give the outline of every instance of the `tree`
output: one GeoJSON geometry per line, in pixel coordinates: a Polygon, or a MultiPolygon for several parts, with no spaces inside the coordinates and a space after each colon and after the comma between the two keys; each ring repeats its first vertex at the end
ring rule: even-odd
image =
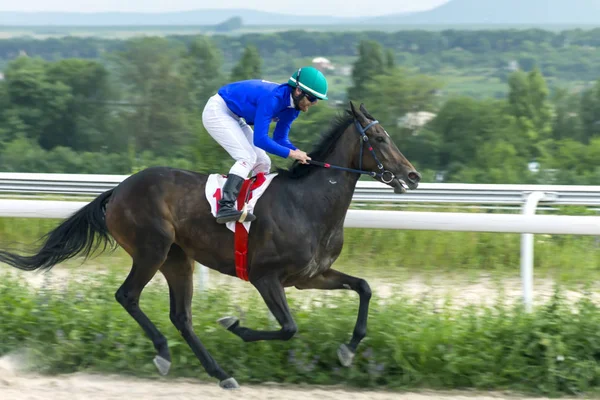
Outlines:
{"type": "Polygon", "coordinates": [[[256,47],[252,45],[248,45],[245,49],[243,54],[237,65],[233,69],[231,75],[231,81],[238,81],[250,79],[259,79],[261,75],[262,60],[256,47]]]}
{"type": "Polygon", "coordinates": [[[180,147],[190,143],[192,137],[187,119],[186,107],[189,103],[189,82],[182,73],[185,48],[181,46],[175,46],[165,38],[136,38],[127,42],[126,48],[113,57],[119,73],[120,83],[125,90],[124,95],[130,109],[122,109],[122,129],[125,129],[123,148],[130,144],[134,146],[136,152],[147,150],[151,151],[156,155],[170,155],[180,147]]]}
{"type": "Polygon", "coordinates": [[[60,145],[78,149],[98,150],[106,146],[113,150],[118,149],[117,144],[111,139],[113,132],[112,118],[106,104],[111,100],[112,95],[108,80],[108,70],[99,62],[74,58],[61,60],[47,64],[47,75],[49,80],[53,82],[61,82],[70,87],[72,95],[71,100],[68,105],[68,112],[64,113],[54,127],[56,133],[50,140],[52,147],[60,145]]]}
{"type": "Polygon", "coordinates": [[[56,143],[56,138],[63,133],[56,130],[59,122],[68,111],[73,98],[72,91],[70,87],[61,82],[53,82],[47,75],[47,63],[41,59],[25,57],[19,57],[8,65],[5,75],[6,83],[6,93],[9,104],[7,108],[3,110],[4,118],[9,128],[4,128],[14,133],[9,136],[15,138],[19,132],[27,137],[36,140],[43,148],[52,148],[56,143]]]}
{"type": "Polygon", "coordinates": [[[5,80],[0,81],[0,142],[6,141],[10,134],[8,127],[7,118],[9,116],[4,114],[1,110],[7,110],[10,105],[10,100],[8,95],[7,84],[5,80]]]}
{"type": "Polygon", "coordinates": [[[362,99],[370,113],[385,127],[392,138],[402,151],[406,153],[416,165],[421,165],[429,169],[436,164],[438,143],[437,138],[426,134],[415,135],[407,128],[398,128],[399,118],[410,112],[434,111],[436,98],[435,93],[440,87],[439,82],[432,78],[419,75],[410,75],[402,69],[394,68],[386,73],[373,76],[369,82],[364,85],[362,99]]]}
{"type": "Polygon", "coordinates": [[[584,141],[580,114],[581,98],[577,95],[572,95],[565,89],[557,88],[553,94],[551,100],[555,107],[556,113],[553,123],[552,130],[552,139],[559,140],[569,138],[576,140],[584,141]]]}
{"type": "Polygon", "coordinates": [[[520,71],[513,73],[509,78],[509,93],[508,98],[512,115],[517,119],[520,131],[529,139],[530,150],[533,151],[533,142],[551,137],[552,129],[552,109],[548,99],[548,89],[545,81],[539,70],[536,68],[528,74],[524,72],[520,71]]]}
{"type": "Polygon", "coordinates": [[[534,127],[541,138],[546,138],[550,137],[552,130],[552,125],[553,111],[549,99],[549,91],[545,79],[538,68],[534,68],[528,75],[529,101],[530,99],[533,109],[532,119],[534,127]]]}
{"type": "Polygon", "coordinates": [[[357,59],[353,66],[352,75],[353,86],[348,89],[348,97],[352,100],[360,100],[364,95],[365,86],[376,76],[384,73],[386,65],[382,47],[378,42],[371,40],[362,40],[358,47],[359,54],[357,59]]]}
{"type": "MultiPolygon", "coordinates": [[[[493,169],[500,169],[520,171],[526,166],[527,155],[520,152],[522,145],[523,138],[516,128],[516,118],[511,116],[505,102],[500,100],[491,100],[479,101],[466,97],[459,97],[446,102],[428,128],[439,134],[442,145],[440,151],[440,169],[449,170],[450,178],[460,176],[461,171],[466,168],[473,168],[485,171],[493,169]],[[498,149],[498,154],[494,153],[494,149],[498,149]]],[[[481,174],[477,173],[472,178],[478,175],[481,180],[481,174]]]]}
{"type": "Polygon", "coordinates": [[[374,75],[370,79],[363,87],[361,101],[365,103],[370,111],[383,123],[389,126],[397,124],[398,118],[409,112],[418,111],[429,111],[433,110],[435,99],[435,93],[440,87],[440,83],[433,78],[420,75],[410,75],[404,70],[399,68],[395,68],[385,74],[374,75]]]}
{"type": "Polygon", "coordinates": [[[386,52],[386,66],[387,70],[391,71],[392,70],[395,68],[395,63],[393,50],[389,49],[386,52]]]}
{"type": "Polygon", "coordinates": [[[492,140],[494,141],[484,142],[473,156],[473,162],[464,168],[460,169],[450,176],[450,180],[458,182],[487,183],[493,184],[524,183],[523,180],[527,175],[526,162],[518,156],[517,151],[512,144],[502,140],[492,140]]]}
{"type": "Polygon", "coordinates": [[[531,118],[534,113],[532,109],[532,105],[529,99],[529,84],[527,78],[527,74],[521,71],[517,71],[509,76],[508,84],[509,88],[508,100],[510,105],[512,114],[518,119],[523,118],[531,119],[531,118]]]}
{"type": "Polygon", "coordinates": [[[583,131],[583,135],[582,140],[586,143],[594,137],[600,136],[600,80],[598,80],[594,86],[583,93],[581,100],[580,108],[583,131]]]}
{"type": "Polygon", "coordinates": [[[216,93],[218,89],[224,82],[224,77],[221,71],[223,62],[221,53],[210,39],[206,37],[200,37],[193,41],[189,46],[183,58],[182,72],[186,83],[186,91],[189,97],[189,102],[188,106],[190,111],[195,112],[202,109],[210,97],[216,93]]]}

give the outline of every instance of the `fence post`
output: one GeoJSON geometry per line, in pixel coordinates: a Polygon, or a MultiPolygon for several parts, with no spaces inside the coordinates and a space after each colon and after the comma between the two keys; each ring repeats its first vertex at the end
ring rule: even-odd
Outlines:
{"type": "MultiPolygon", "coordinates": [[[[534,235],[530,233],[521,233],[521,274],[523,295],[523,299],[526,311],[529,312],[532,310],[533,293],[533,271],[534,249],[534,235]]],[[[536,192],[524,193],[526,199],[522,211],[523,215],[534,215],[538,204],[538,202],[544,198],[545,192],[535,191],[536,192]]]]}
{"type": "Polygon", "coordinates": [[[207,267],[203,265],[196,262],[196,266],[198,271],[199,278],[198,279],[198,285],[197,289],[200,293],[207,289],[209,277],[209,272],[207,267]]]}

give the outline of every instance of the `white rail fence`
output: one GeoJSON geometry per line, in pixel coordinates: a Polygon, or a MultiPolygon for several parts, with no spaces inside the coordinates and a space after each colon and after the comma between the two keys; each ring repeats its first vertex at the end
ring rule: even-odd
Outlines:
{"type": "MultiPolygon", "coordinates": [[[[535,215],[538,204],[600,206],[600,186],[570,186],[423,184],[417,191],[397,196],[388,186],[373,182],[359,182],[354,198],[358,202],[388,202],[498,204],[521,206],[521,214],[427,212],[367,210],[349,209],[344,227],[353,228],[364,228],[511,233],[521,233],[521,273],[523,289],[523,300],[527,309],[531,309],[533,298],[533,234],[600,235],[600,216],[535,215]]],[[[115,186],[128,176],[97,175],[28,174],[0,174],[0,192],[40,194],[44,193],[96,195],[115,186]]],[[[65,218],[89,202],[85,201],[64,201],[5,199],[0,201],[0,217],[51,218],[65,218]]],[[[205,273],[201,275],[201,284],[205,283],[207,277],[205,273]]],[[[204,266],[201,271],[207,272],[204,266]]]]}
{"type": "MultiPolygon", "coordinates": [[[[388,203],[417,205],[425,203],[495,205],[510,205],[519,207],[523,204],[527,195],[532,192],[544,192],[545,196],[541,203],[555,205],[578,205],[600,207],[600,186],[556,185],[502,185],[423,183],[419,185],[419,189],[401,195],[395,194],[388,186],[372,180],[358,182],[353,198],[354,203],[384,202],[388,203]]],[[[128,175],[74,174],[18,173],[0,173],[0,193],[26,195],[56,195],[92,197],[112,188],[128,177],[128,175]]]]}

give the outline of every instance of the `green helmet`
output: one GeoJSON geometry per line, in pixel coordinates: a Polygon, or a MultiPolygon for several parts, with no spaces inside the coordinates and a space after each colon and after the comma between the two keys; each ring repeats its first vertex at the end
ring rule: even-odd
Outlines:
{"type": "Polygon", "coordinates": [[[308,66],[300,68],[289,78],[288,83],[291,87],[296,87],[298,74],[300,74],[299,85],[302,90],[322,100],[328,100],[327,94],[328,86],[326,78],[320,71],[313,67],[308,66]]]}

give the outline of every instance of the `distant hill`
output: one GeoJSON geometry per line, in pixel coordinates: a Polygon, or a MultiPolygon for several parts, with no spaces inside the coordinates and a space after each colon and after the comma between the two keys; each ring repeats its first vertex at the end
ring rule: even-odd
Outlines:
{"type": "Polygon", "coordinates": [[[600,0],[450,0],[449,2],[428,11],[419,12],[408,15],[388,15],[370,19],[368,23],[391,24],[409,24],[432,25],[442,24],[446,25],[453,24],[528,24],[542,25],[553,24],[600,25],[600,0]]]}
{"type": "Polygon", "coordinates": [[[85,13],[65,12],[0,12],[0,26],[170,26],[213,26],[234,17],[240,17],[244,25],[299,26],[331,26],[340,25],[357,27],[363,25],[371,27],[384,26],[391,27],[396,25],[400,28],[407,25],[474,25],[483,26],[492,24],[505,25],[600,25],[600,0],[451,0],[446,3],[428,11],[384,15],[377,17],[336,17],[320,15],[308,16],[276,13],[247,9],[204,9],[176,12],[153,13],[115,12],[85,13]]]}
{"type": "Polygon", "coordinates": [[[357,23],[367,18],[353,18],[322,16],[301,16],[290,14],[282,14],[246,9],[201,9],[178,12],[152,13],[117,12],[82,13],[66,12],[0,12],[0,25],[11,26],[105,26],[126,25],[130,26],[169,25],[215,25],[233,17],[241,17],[244,25],[323,25],[357,23]]]}

